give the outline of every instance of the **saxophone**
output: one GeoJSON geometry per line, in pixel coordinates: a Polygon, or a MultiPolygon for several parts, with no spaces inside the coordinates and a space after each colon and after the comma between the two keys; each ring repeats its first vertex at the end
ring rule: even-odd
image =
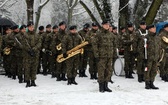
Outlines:
{"type": "Polygon", "coordinates": [[[76,55],[81,53],[82,55],[84,51],[83,47],[87,45],[88,43],[89,45],[88,41],[84,41],[86,42],[83,42],[75,47],[68,51],[67,50],[68,57],[64,58],[63,55],[63,54],[58,55],[57,59],[56,59],[58,63],[60,63],[76,55]]]}
{"type": "Polygon", "coordinates": [[[162,40],[166,43],[168,43],[168,38],[164,36],[163,35],[162,40]]]}
{"type": "Polygon", "coordinates": [[[9,55],[11,51],[11,48],[10,47],[6,47],[3,49],[3,53],[6,55],[9,55]]]}
{"type": "Polygon", "coordinates": [[[57,45],[56,48],[58,51],[62,49],[61,44],[61,43],[57,45]]]}

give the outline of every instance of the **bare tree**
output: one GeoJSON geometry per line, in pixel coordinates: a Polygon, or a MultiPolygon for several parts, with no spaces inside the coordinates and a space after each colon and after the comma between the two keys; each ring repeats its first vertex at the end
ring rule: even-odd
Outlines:
{"type": "Polygon", "coordinates": [[[33,22],[33,17],[34,9],[33,8],[34,4],[34,0],[26,0],[27,8],[27,16],[28,22],[31,21],[33,22]]]}

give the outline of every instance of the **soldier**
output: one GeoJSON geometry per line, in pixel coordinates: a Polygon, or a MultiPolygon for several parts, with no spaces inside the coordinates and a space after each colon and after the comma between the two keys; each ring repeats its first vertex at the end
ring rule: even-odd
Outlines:
{"type": "Polygon", "coordinates": [[[147,36],[148,32],[148,30],[146,30],[146,22],[142,21],[140,24],[140,28],[138,29],[136,33],[138,38],[137,39],[137,53],[138,51],[137,56],[137,70],[138,78],[138,82],[140,82],[140,83],[144,81],[144,40],[147,36]]]}
{"type": "MultiPolygon", "coordinates": [[[[62,47],[63,57],[66,58],[68,56],[67,51],[70,50],[78,45],[82,43],[82,40],[79,34],[78,34],[76,29],[78,28],[76,26],[72,26],[70,28],[69,27],[70,33],[64,37],[62,43],[62,47]]],[[[66,60],[67,74],[68,81],[67,85],[69,85],[73,84],[77,85],[79,83],[76,83],[75,78],[77,74],[77,71],[79,63],[79,55],[76,55],[66,60]]]]}
{"type": "MultiPolygon", "coordinates": [[[[56,72],[57,77],[57,81],[62,81],[60,80],[67,81],[67,78],[65,77],[66,71],[66,66],[65,62],[61,62],[63,63],[58,63],[57,68],[57,74],[56,72]]],[[[58,38],[57,42],[60,43],[56,46],[60,46],[58,45],[62,44],[63,37],[67,35],[66,28],[66,23],[63,21],[59,23],[59,29],[58,36],[57,40],[58,38]]],[[[57,55],[62,54],[62,49],[57,49],[57,54],[59,54],[57,55]]]]}
{"type": "Polygon", "coordinates": [[[18,65],[17,70],[17,71],[19,82],[19,83],[23,83],[23,69],[24,65],[23,60],[24,55],[23,54],[23,47],[25,42],[24,41],[26,29],[26,26],[24,25],[23,24],[20,28],[20,32],[15,36],[16,44],[17,44],[16,48],[17,50],[17,54],[18,54],[16,59],[14,60],[17,60],[17,67],[18,65]]]}
{"type": "Polygon", "coordinates": [[[49,68],[51,71],[52,78],[55,78],[56,76],[56,57],[57,59],[56,52],[56,43],[57,45],[56,40],[58,36],[58,32],[59,30],[57,25],[54,25],[52,29],[53,29],[53,32],[48,36],[50,37],[48,37],[51,43],[50,44],[49,48],[50,52],[49,51],[50,55],[49,53],[50,57],[49,55],[49,61],[50,63],[49,68]]]}
{"type": "Polygon", "coordinates": [[[47,76],[46,75],[50,72],[48,70],[50,69],[48,68],[49,66],[49,57],[48,53],[45,52],[48,50],[49,50],[50,41],[46,40],[49,38],[46,38],[50,36],[49,35],[51,32],[51,26],[49,23],[46,27],[46,32],[42,34],[43,38],[42,39],[42,53],[43,51],[42,56],[42,61],[43,75],[47,76]]]}
{"type": "MultiPolygon", "coordinates": [[[[6,74],[6,77],[7,75],[10,79],[11,77],[11,71],[10,70],[11,65],[10,61],[11,63],[11,58],[10,54],[8,55],[5,54],[4,51],[3,51],[3,66],[5,70],[6,74]]],[[[6,27],[5,31],[5,35],[2,36],[2,49],[4,50],[5,48],[9,47],[7,44],[7,38],[11,33],[11,29],[8,27],[6,27]]]]}
{"type": "Polygon", "coordinates": [[[112,90],[108,88],[108,83],[111,79],[112,74],[111,73],[112,66],[111,62],[112,64],[113,50],[113,44],[114,38],[111,34],[111,32],[109,32],[109,22],[107,21],[103,21],[102,24],[102,29],[96,33],[96,36],[91,39],[94,53],[94,55],[98,64],[97,69],[98,67],[98,75],[99,91],[102,92],[106,91],[108,92],[112,92],[112,90]]]}
{"type": "Polygon", "coordinates": [[[158,44],[158,39],[156,35],[156,27],[153,25],[149,25],[148,27],[147,25],[147,29],[149,32],[147,38],[147,60],[145,59],[147,61],[143,61],[146,63],[145,66],[146,67],[148,67],[145,70],[144,77],[145,75],[145,89],[160,89],[157,87],[155,87],[153,83],[155,79],[155,77],[157,73],[157,64],[159,59],[158,54],[159,56],[159,48],[160,46],[158,44]]]}
{"type": "Polygon", "coordinates": [[[125,73],[125,77],[128,78],[133,78],[132,74],[133,70],[133,52],[134,46],[133,48],[133,43],[135,39],[135,34],[134,29],[132,23],[129,23],[128,25],[127,23],[128,31],[124,36],[123,34],[123,41],[124,51],[125,65],[124,69],[125,73]]]}
{"type": "MultiPolygon", "coordinates": [[[[41,68],[42,56],[43,52],[41,51],[42,49],[40,51],[39,62],[37,72],[37,74],[40,74],[41,72],[41,68]]],[[[42,41],[43,39],[42,40],[43,36],[42,36],[44,32],[44,26],[39,26],[38,30],[39,28],[39,30],[38,34],[41,39],[42,41]]]]}
{"type": "MultiPolygon", "coordinates": [[[[85,73],[87,67],[88,57],[88,49],[86,45],[84,48],[84,54],[80,56],[80,63],[81,61],[79,68],[79,77],[87,77],[87,75],[85,73]]],[[[90,26],[87,22],[85,25],[84,23],[83,29],[78,32],[80,36],[81,36],[83,41],[87,40],[86,39],[86,35],[90,29],[89,30],[90,26]]]]}
{"type": "Polygon", "coordinates": [[[16,58],[19,56],[20,56],[17,51],[18,51],[17,48],[18,44],[19,44],[16,40],[15,38],[18,33],[19,33],[19,28],[17,24],[16,26],[12,27],[13,31],[8,37],[7,40],[7,45],[10,46],[11,50],[10,54],[11,58],[11,67],[12,79],[14,79],[15,80],[16,78],[18,67],[19,60],[18,62],[16,62],[16,58]]]}
{"type": "Polygon", "coordinates": [[[168,24],[164,25],[164,27],[163,31],[161,31],[161,33],[159,35],[161,39],[161,51],[165,51],[163,53],[163,58],[161,62],[160,69],[160,73],[162,80],[165,80],[163,81],[168,82],[168,70],[166,64],[167,60],[167,56],[166,56],[168,52],[167,51],[168,42],[167,42],[163,39],[165,38],[163,37],[168,38],[168,24]]]}
{"type": "Polygon", "coordinates": [[[91,42],[91,38],[94,37],[95,37],[96,33],[98,30],[99,29],[97,23],[92,23],[92,28],[88,33],[86,36],[86,41],[90,42],[89,43],[89,45],[87,45],[87,49],[89,49],[87,51],[89,59],[89,67],[90,79],[97,79],[97,64],[95,63],[98,63],[94,60],[96,60],[94,56],[93,50],[91,42]]]}
{"type": "Polygon", "coordinates": [[[32,22],[30,22],[29,24],[28,22],[27,28],[28,26],[28,31],[27,33],[28,37],[26,38],[25,39],[26,42],[24,46],[24,51],[27,52],[24,56],[25,56],[24,58],[25,68],[24,66],[25,70],[25,77],[26,83],[27,81],[26,87],[35,86],[36,86],[36,82],[35,84],[37,69],[40,49],[41,47],[41,40],[39,36],[38,38],[38,36],[34,31],[34,26],[32,22]]]}

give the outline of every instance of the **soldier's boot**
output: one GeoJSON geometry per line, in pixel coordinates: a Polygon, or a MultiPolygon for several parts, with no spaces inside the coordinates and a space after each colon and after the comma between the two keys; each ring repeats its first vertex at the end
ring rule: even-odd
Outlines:
{"type": "Polygon", "coordinates": [[[161,78],[164,82],[166,79],[166,75],[162,75],[161,78]]]}
{"type": "Polygon", "coordinates": [[[99,92],[104,93],[105,92],[104,87],[104,83],[99,83],[99,92]]]}
{"type": "Polygon", "coordinates": [[[104,85],[104,91],[111,92],[112,92],[112,90],[108,88],[108,82],[105,82],[104,85]]]}
{"type": "Polygon", "coordinates": [[[10,72],[9,71],[8,78],[11,78],[12,76],[10,72]]]}
{"type": "Polygon", "coordinates": [[[125,78],[129,78],[129,74],[128,71],[125,71],[125,78]]]}
{"type": "Polygon", "coordinates": [[[115,82],[111,79],[110,82],[112,84],[115,82]]]}
{"type": "Polygon", "coordinates": [[[79,70],[79,77],[83,77],[82,70],[79,70]]]}
{"type": "Polygon", "coordinates": [[[72,83],[71,79],[72,80],[71,78],[68,78],[68,82],[67,85],[71,85],[72,83]]]}
{"type": "Polygon", "coordinates": [[[94,79],[94,74],[90,74],[90,79],[94,79]]]}
{"type": "Polygon", "coordinates": [[[151,89],[150,84],[149,80],[148,82],[147,80],[145,83],[145,89],[151,89]]]}
{"type": "Polygon", "coordinates": [[[144,74],[142,74],[142,81],[144,82],[145,81],[144,76],[144,74]]]}
{"type": "Polygon", "coordinates": [[[142,75],[138,74],[138,82],[140,83],[144,82],[142,80],[142,75]]]}
{"type": "Polygon", "coordinates": [[[31,80],[31,86],[38,86],[35,84],[35,80],[31,80]]]}
{"type": "Polygon", "coordinates": [[[16,79],[16,75],[13,75],[12,78],[13,79],[15,80],[16,79]]]}
{"type": "Polygon", "coordinates": [[[29,87],[31,87],[30,82],[30,80],[29,80],[27,81],[26,82],[26,88],[29,87]]]}
{"type": "Polygon", "coordinates": [[[64,73],[62,73],[62,75],[61,80],[66,81],[67,81],[67,78],[66,78],[64,73]]]}
{"type": "Polygon", "coordinates": [[[61,81],[60,74],[57,74],[57,78],[56,81],[61,81]]]}
{"type": "Polygon", "coordinates": [[[96,79],[98,79],[97,74],[98,73],[94,73],[94,79],[98,80],[96,79]]]}
{"type": "Polygon", "coordinates": [[[55,78],[56,77],[55,73],[52,72],[51,77],[51,78],[55,78]]]}
{"type": "Polygon", "coordinates": [[[157,86],[156,88],[151,80],[150,83],[150,88],[153,89],[159,89],[157,86]]]}
{"type": "Polygon", "coordinates": [[[129,71],[128,78],[133,79],[134,77],[133,78],[132,73],[133,72],[129,71]]]}
{"type": "Polygon", "coordinates": [[[79,84],[75,81],[75,77],[71,78],[71,83],[77,85],[79,84]]]}
{"type": "Polygon", "coordinates": [[[46,76],[47,76],[47,69],[44,69],[43,71],[43,75],[46,76]]]}
{"type": "Polygon", "coordinates": [[[18,76],[19,82],[19,83],[23,83],[23,77],[22,76],[18,76]]]}
{"type": "Polygon", "coordinates": [[[165,75],[165,80],[163,81],[168,82],[168,75],[165,75]]]}
{"type": "Polygon", "coordinates": [[[84,69],[82,73],[83,77],[89,77],[85,74],[85,70],[84,69]]]}

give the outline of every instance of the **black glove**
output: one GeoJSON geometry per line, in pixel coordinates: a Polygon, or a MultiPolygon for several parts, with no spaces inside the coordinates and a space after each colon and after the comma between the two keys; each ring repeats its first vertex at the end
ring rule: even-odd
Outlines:
{"type": "Polygon", "coordinates": [[[97,63],[101,60],[99,58],[95,58],[95,60],[97,63]]]}
{"type": "Polygon", "coordinates": [[[33,57],[35,56],[35,51],[32,49],[31,48],[28,52],[29,55],[33,57]]]}
{"type": "Polygon", "coordinates": [[[69,54],[65,53],[63,55],[64,58],[68,57],[68,55],[69,54]]]}

